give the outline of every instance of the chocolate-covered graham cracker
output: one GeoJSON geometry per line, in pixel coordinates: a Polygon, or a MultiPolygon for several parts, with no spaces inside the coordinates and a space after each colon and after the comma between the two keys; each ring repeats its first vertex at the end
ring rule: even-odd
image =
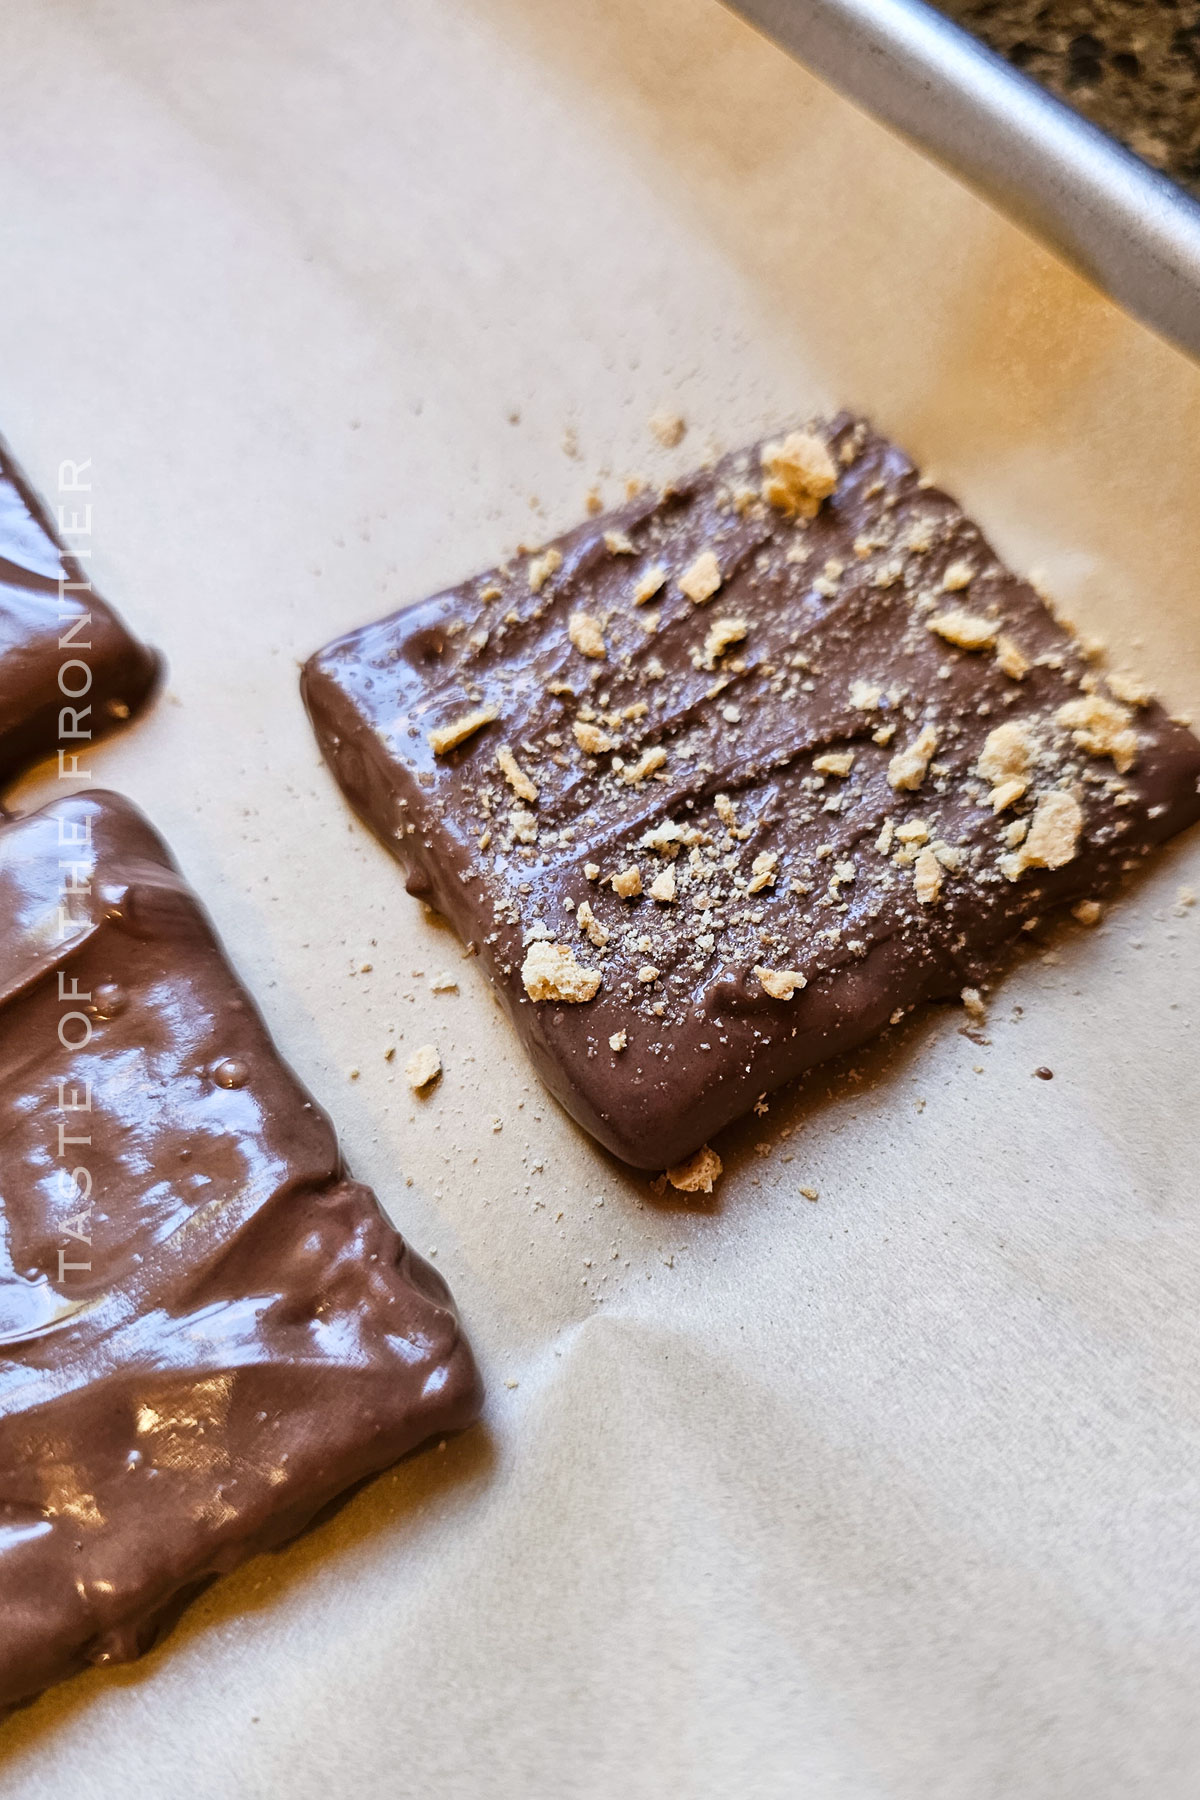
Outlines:
{"type": "Polygon", "coordinates": [[[63,800],[0,829],[0,1710],[87,1664],[127,1659],[146,1649],[163,1617],[209,1576],[295,1534],[332,1498],[431,1436],[471,1423],[480,1405],[479,1381],[444,1284],[395,1234],[371,1193],[344,1171],[331,1125],[284,1064],[160,841],[131,805],[109,794],[63,800]]]}
{"type": "MultiPolygon", "coordinates": [[[[115,613],[94,591],[84,564],[61,548],[47,513],[0,444],[0,786],[40,759],[60,752],[64,776],[85,772],[90,743],[118,727],[143,705],[154,687],[159,667],[157,655],[133,637],[115,613]]],[[[67,464],[72,485],[63,511],[73,528],[91,522],[85,474],[67,464]]]]}
{"type": "Polygon", "coordinates": [[[770,1087],[870,1037],[920,1002],[986,979],[1025,924],[1054,905],[1100,899],[1155,846],[1200,816],[1200,743],[1126,676],[1106,675],[1028,583],[1010,574],[960,509],[863,423],[843,417],[756,447],[572,531],[551,545],[340,640],[309,661],[302,686],[321,746],[349,800],[408,871],[408,888],[437,907],[478,951],[548,1087],[575,1118],[621,1158],[648,1169],[678,1163],[770,1087]]]}

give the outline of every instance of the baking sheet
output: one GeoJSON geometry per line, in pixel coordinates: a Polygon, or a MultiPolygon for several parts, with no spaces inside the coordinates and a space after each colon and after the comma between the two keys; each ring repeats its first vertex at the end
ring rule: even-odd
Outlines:
{"type": "Polygon", "coordinates": [[[726,0],[732,6],[835,86],[969,180],[988,198],[1038,234],[1123,305],[1195,356],[1200,356],[1200,207],[1195,198],[961,26],[922,0],[726,0]]]}
{"type": "Polygon", "coordinates": [[[655,477],[794,415],[846,402],[866,409],[964,499],[1017,567],[1038,567],[1068,613],[1152,677],[1177,707],[1200,709],[1200,373],[966,191],[707,0],[367,0],[141,5],[135,0],[9,0],[0,17],[1,423],[52,503],[61,461],[92,458],[96,581],[169,656],[169,688],[151,718],[94,757],[97,778],[134,796],[172,843],[289,1058],[337,1119],[350,1162],[453,1283],[492,1385],[484,1427],[385,1476],[304,1541],[217,1584],[144,1664],[80,1678],[0,1727],[0,1792],[23,1800],[155,1793],[661,1800],[1192,1796],[1200,1757],[1197,1455],[1200,1253],[1191,1128],[1199,1106],[1197,917],[1178,890],[1200,884],[1200,843],[1176,846],[1099,930],[1053,936],[997,995],[984,1047],[944,1008],[725,1136],[726,1175],[712,1208],[674,1206],[591,1147],[539,1092],[483,983],[344,807],[319,764],[296,694],[297,661],[328,637],[574,520],[594,479],[614,498],[629,472],[655,477]],[[383,1052],[439,1045],[446,1078],[417,1104],[383,1052]],[[644,422],[666,403],[691,422],[677,451],[660,450],[644,422]]]}

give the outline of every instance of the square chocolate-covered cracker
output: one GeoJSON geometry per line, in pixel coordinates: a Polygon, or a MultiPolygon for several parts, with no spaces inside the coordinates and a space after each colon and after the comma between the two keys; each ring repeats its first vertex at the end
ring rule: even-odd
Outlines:
{"type": "Polygon", "coordinates": [[[302,688],[322,749],[351,803],[408,871],[408,888],[437,907],[479,954],[546,1084],[573,1116],[619,1157],[648,1169],[679,1163],[768,1089],[875,1034],[922,1000],[953,995],[989,976],[1026,922],[1056,905],[1098,901],[1156,845],[1200,816],[1200,743],[1125,675],[1106,674],[1029,585],[1004,569],[974,523],[866,424],[844,417],[757,446],[570,532],[554,543],[333,643],[306,665],[302,688]]]}
{"type": "Polygon", "coordinates": [[[444,1283],[397,1237],[370,1191],[346,1174],[330,1123],[287,1069],[160,841],[130,804],[108,794],[66,799],[0,830],[0,1711],[87,1664],[127,1659],[145,1649],[161,1623],[205,1578],[295,1534],[330,1500],[431,1436],[471,1423],[480,1405],[479,1381],[444,1283]]]}
{"type": "MultiPolygon", "coordinates": [[[[64,776],[87,772],[89,745],[125,722],[148,699],[160,671],[157,655],[136,639],[94,589],[84,563],[63,548],[46,511],[0,443],[0,786],[42,758],[59,753],[64,776]]],[[[91,528],[86,471],[69,464],[71,485],[63,511],[69,527],[91,528]]]]}

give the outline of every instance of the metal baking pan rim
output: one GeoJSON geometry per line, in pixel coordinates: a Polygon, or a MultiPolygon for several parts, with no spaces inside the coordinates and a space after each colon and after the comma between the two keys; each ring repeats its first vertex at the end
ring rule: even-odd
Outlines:
{"type": "Polygon", "coordinates": [[[1113,299],[1195,357],[1200,357],[1200,202],[922,0],[724,0],[728,5],[827,81],[978,188],[987,198],[1045,240],[1113,299]]]}

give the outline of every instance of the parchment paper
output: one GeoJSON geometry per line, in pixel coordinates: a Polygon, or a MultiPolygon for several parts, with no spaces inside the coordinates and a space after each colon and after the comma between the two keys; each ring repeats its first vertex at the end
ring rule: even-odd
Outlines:
{"type": "Polygon", "coordinates": [[[169,689],[149,719],[95,756],[96,779],[132,794],[173,844],[289,1058],[337,1120],[350,1161],[453,1283],[492,1384],[485,1426],[384,1476],[301,1544],[217,1584],[144,1665],[81,1678],[0,1727],[0,1790],[18,1800],[152,1794],[536,1799],[1183,1800],[1200,1790],[1198,1492],[1197,912],[1175,906],[1182,883],[1200,884],[1200,842],[1178,846],[1098,930],[1051,935],[996,996],[984,1047],[942,1008],[890,1046],[783,1097],[720,1144],[729,1168],[712,1208],[672,1206],[602,1155],[541,1095],[476,969],[424,914],[323,773],[296,694],[297,660],[336,633],[574,521],[594,479],[615,499],[627,473],[657,477],[796,415],[844,403],[867,410],[958,493],[1017,567],[1039,568],[1068,613],[1152,677],[1177,707],[1200,707],[1200,375],[999,217],[706,0],[174,0],[7,0],[0,16],[0,424],[53,502],[62,460],[94,459],[93,565],[99,585],[170,658],[169,689]],[[446,1078],[418,1104],[395,1069],[422,1042],[440,1046],[446,1078]],[[664,404],[691,426],[669,454],[645,430],[664,404]]]}

